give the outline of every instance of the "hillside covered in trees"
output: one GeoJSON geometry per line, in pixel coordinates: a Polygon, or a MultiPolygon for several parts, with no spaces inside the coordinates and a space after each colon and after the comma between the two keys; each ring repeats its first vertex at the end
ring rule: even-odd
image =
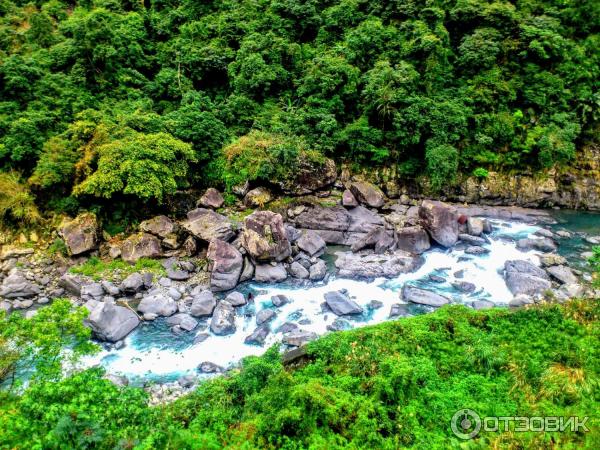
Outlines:
{"type": "Polygon", "coordinates": [[[600,72],[600,4],[592,0],[498,0],[250,0],[232,1],[152,0],[140,2],[110,0],[60,1],[0,0],[0,184],[5,195],[0,199],[0,213],[4,218],[35,220],[37,207],[74,214],[78,209],[138,200],[158,204],[181,187],[215,185],[227,188],[242,178],[272,180],[293,169],[303,154],[318,162],[321,155],[360,166],[396,166],[402,177],[428,176],[434,190],[453,180],[458,172],[485,177],[488,170],[535,171],[572,162],[581,143],[597,140],[600,72]]]}

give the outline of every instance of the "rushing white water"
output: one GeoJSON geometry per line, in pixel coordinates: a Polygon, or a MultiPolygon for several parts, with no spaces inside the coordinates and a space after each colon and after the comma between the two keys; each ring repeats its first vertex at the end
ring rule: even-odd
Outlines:
{"type": "MultiPolygon", "coordinates": [[[[456,302],[466,303],[483,298],[502,306],[513,298],[502,276],[505,261],[513,259],[525,259],[539,265],[538,253],[534,251],[523,252],[517,249],[514,242],[505,238],[517,239],[528,236],[540,228],[531,225],[493,221],[495,228],[486,247],[490,249],[490,253],[476,256],[468,255],[459,250],[432,249],[424,254],[425,264],[415,272],[401,275],[393,279],[377,279],[373,281],[365,281],[330,277],[328,282],[301,287],[283,284],[271,285],[250,284],[245,288],[254,291],[256,313],[264,308],[272,308],[271,295],[283,294],[293,301],[276,309],[277,317],[271,324],[271,329],[275,330],[286,321],[298,324],[301,329],[319,334],[327,333],[327,328],[337,317],[331,312],[321,312],[325,292],[346,289],[353,300],[364,308],[365,315],[354,318],[343,318],[355,327],[382,322],[388,319],[391,305],[402,302],[398,293],[406,282],[441,293],[456,302]],[[476,285],[475,293],[463,294],[452,286],[453,281],[467,281],[476,285]],[[445,283],[434,283],[429,278],[430,273],[440,275],[446,279],[445,283]],[[383,303],[383,307],[374,310],[366,307],[373,299],[383,303]],[[458,271],[463,271],[463,277],[459,279],[454,275],[458,271]]],[[[273,344],[281,341],[282,333],[272,332],[263,347],[244,344],[244,340],[256,327],[254,315],[239,314],[236,319],[236,333],[226,336],[210,335],[204,342],[193,344],[194,331],[182,337],[172,334],[166,325],[159,323],[143,324],[126,339],[124,348],[117,350],[104,351],[83,363],[87,366],[102,364],[110,373],[122,374],[134,379],[167,379],[194,372],[201,362],[209,361],[224,367],[230,366],[246,356],[261,354],[273,344]]]]}

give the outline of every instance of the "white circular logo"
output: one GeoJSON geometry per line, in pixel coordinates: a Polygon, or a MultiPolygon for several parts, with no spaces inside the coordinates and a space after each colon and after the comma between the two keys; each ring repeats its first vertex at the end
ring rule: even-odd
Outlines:
{"type": "Polygon", "coordinates": [[[463,409],[456,412],[451,419],[451,428],[453,432],[458,438],[467,440],[476,437],[481,428],[481,420],[479,416],[475,411],[468,409],[463,409]]]}

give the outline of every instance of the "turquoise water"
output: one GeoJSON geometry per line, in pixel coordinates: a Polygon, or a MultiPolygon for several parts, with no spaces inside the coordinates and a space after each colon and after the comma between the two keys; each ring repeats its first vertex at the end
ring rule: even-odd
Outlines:
{"type": "Polygon", "coordinates": [[[584,240],[585,236],[600,236],[600,213],[585,212],[569,210],[559,210],[551,212],[557,223],[550,227],[553,231],[564,230],[571,232],[573,234],[571,238],[557,238],[559,245],[558,253],[567,258],[571,266],[582,270],[589,271],[590,267],[587,263],[581,256],[582,253],[592,251],[593,245],[584,240]]]}

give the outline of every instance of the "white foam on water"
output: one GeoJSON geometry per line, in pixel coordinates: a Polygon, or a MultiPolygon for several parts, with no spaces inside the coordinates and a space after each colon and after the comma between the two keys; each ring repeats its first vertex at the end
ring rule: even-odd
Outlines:
{"type": "MultiPolygon", "coordinates": [[[[400,292],[405,283],[415,284],[445,295],[457,302],[467,303],[479,299],[485,299],[500,305],[508,303],[513,297],[506,285],[502,273],[505,261],[513,259],[524,259],[539,265],[539,253],[535,251],[524,252],[517,249],[515,243],[502,238],[523,238],[536,231],[539,227],[517,223],[509,223],[495,220],[495,232],[490,237],[491,243],[485,245],[491,252],[484,255],[465,255],[463,251],[437,248],[424,254],[424,264],[417,271],[401,275],[393,279],[377,279],[372,281],[332,278],[328,282],[305,287],[293,287],[289,285],[265,285],[253,284],[257,293],[254,299],[257,312],[264,308],[272,308],[271,297],[278,294],[284,294],[292,301],[276,309],[277,316],[271,323],[271,329],[275,330],[287,321],[297,323],[306,320],[307,324],[298,324],[301,329],[323,335],[337,316],[331,312],[321,312],[325,292],[346,289],[353,300],[369,312],[358,318],[343,318],[356,327],[383,322],[388,319],[391,305],[404,302],[400,299],[400,292]],[[463,294],[450,284],[456,281],[467,281],[476,285],[475,293],[463,294]],[[434,283],[427,277],[434,273],[446,277],[445,283],[434,283]],[[371,311],[366,307],[373,299],[383,303],[383,307],[371,311]],[[463,271],[463,278],[457,278],[454,274],[458,271],[463,271]]],[[[108,372],[123,374],[133,378],[174,376],[195,371],[199,364],[207,360],[226,368],[249,355],[259,355],[272,345],[281,341],[283,334],[272,332],[268,337],[263,347],[245,344],[244,339],[256,329],[255,316],[247,317],[240,315],[236,317],[236,333],[226,336],[210,335],[205,341],[180,349],[169,348],[165,343],[139,342],[137,330],[125,339],[125,347],[119,350],[104,351],[84,361],[84,366],[103,365],[108,372]]],[[[177,343],[178,336],[172,335],[173,342],[177,343]]]]}

